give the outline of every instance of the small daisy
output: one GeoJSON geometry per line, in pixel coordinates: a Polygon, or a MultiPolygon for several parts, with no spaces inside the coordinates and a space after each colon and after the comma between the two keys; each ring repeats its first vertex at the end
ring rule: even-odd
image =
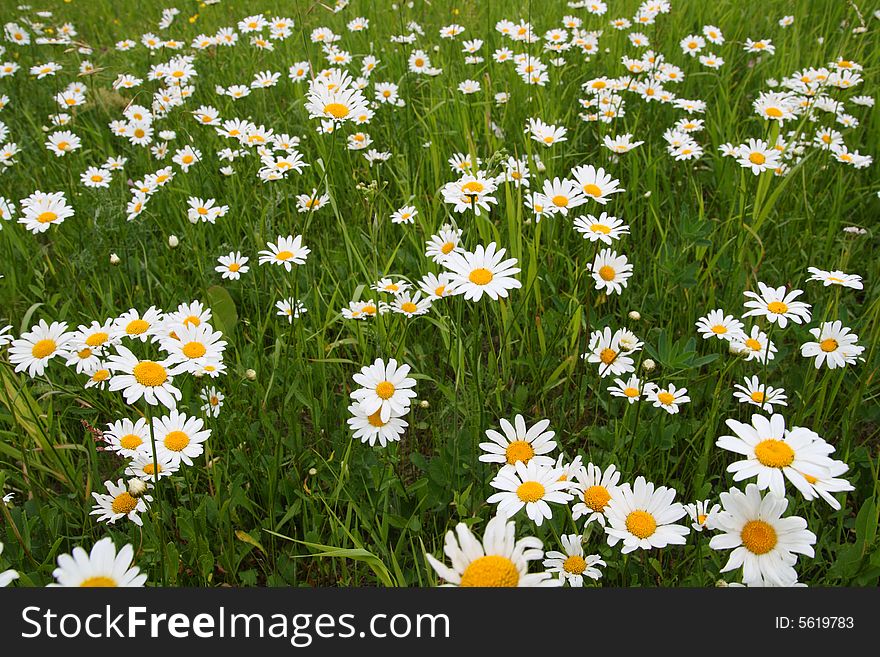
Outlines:
{"type": "Polygon", "coordinates": [[[162,405],[173,409],[182,396],[180,391],[172,385],[174,376],[185,368],[184,364],[175,365],[168,361],[140,360],[124,346],[116,345],[117,354],[108,357],[108,364],[114,374],[110,381],[110,391],[122,390],[126,403],[133,404],[143,397],[146,403],[152,405],[162,405]]]}
{"type": "Polygon", "coordinates": [[[597,255],[595,261],[587,266],[596,284],[594,289],[603,291],[607,294],[615,293],[621,294],[633,272],[633,268],[625,255],[618,256],[617,252],[610,249],[602,249],[597,255]]]}
{"type": "Polygon", "coordinates": [[[865,348],[857,344],[858,336],[847,327],[843,326],[839,319],[832,322],[824,322],[817,328],[813,328],[809,331],[817,341],[804,343],[800,348],[802,357],[815,358],[814,366],[818,369],[824,364],[830,369],[855,364],[858,358],[865,348]]]}
{"type": "Polygon", "coordinates": [[[568,535],[564,534],[560,538],[564,552],[554,551],[548,551],[543,562],[544,567],[551,573],[557,573],[561,581],[566,582],[572,587],[582,587],[585,576],[597,581],[603,575],[596,566],[605,566],[606,564],[598,554],[585,556],[581,536],[577,534],[568,535]]]}
{"type": "Polygon", "coordinates": [[[247,264],[249,257],[243,257],[240,252],[236,251],[218,258],[219,265],[215,267],[215,271],[220,272],[223,279],[239,280],[240,276],[250,270],[247,264]]]}
{"type": "Polygon", "coordinates": [[[20,338],[11,341],[8,351],[9,360],[11,364],[15,365],[15,372],[27,371],[29,377],[42,376],[48,363],[55,356],[66,357],[69,344],[73,334],[67,331],[67,322],[54,322],[50,325],[41,319],[38,324],[29,331],[22,334],[20,338]]]}
{"type": "Polygon", "coordinates": [[[372,285],[371,288],[376,291],[394,294],[399,294],[407,291],[410,287],[410,283],[402,280],[395,280],[386,277],[381,279],[372,285]]]}
{"type": "Polygon", "coordinates": [[[407,376],[411,366],[404,364],[399,365],[395,359],[390,359],[387,364],[381,358],[377,358],[372,365],[362,367],[359,373],[354,374],[352,378],[361,388],[350,393],[351,398],[359,402],[362,409],[368,416],[380,410],[380,420],[386,423],[392,414],[399,416],[406,414],[411,401],[417,394],[413,389],[416,384],[416,380],[407,376]]]}
{"type": "Polygon", "coordinates": [[[798,516],[782,517],[788,505],[788,499],[769,493],[763,498],[756,484],[749,484],[743,492],[735,488],[720,494],[722,510],[715,515],[714,521],[715,527],[720,533],[711,538],[710,547],[716,550],[733,550],[728,561],[720,572],[727,572],[743,567],[743,582],[748,585],[779,586],[793,586],[797,581],[797,574],[793,567],[797,560],[797,554],[813,557],[816,536],[808,530],[806,521],[798,516]]]}
{"type": "Polygon", "coordinates": [[[441,273],[439,276],[432,273],[427,273],[418,283],[420,289],[432,300],[443,298],[452,294],[449,288],[452,276],[448,273],[441,273]]]}
{"type": "Polygon", "coordinates": [[[125,471],[125,475],[145,481],[155,481],[164,477],[168,477],[178,472],[180,467],[180,461],[176,459],[169,453],[157,450],[155,462],[151,450],[138,453],[133,456],[125,471]]]}
{"type": "Polygon", "coordinates": [[[716,338],[728,341],[741,340],[745,340],[744,324],[732,315],[726,315],[722,309],[716,309],[709,312],[706,316],[702,317],[696,322],[696,326],[701,335],[705,339],[716,338]]]}
{"type": "Polygon", "coordinates": [[[503,467],[489,485],[501,491],[488,496],[488,504],[498,504],[498,511],[508,516],[513,516],[525,507],[527,516],[539,526],[547,519],[552,519],[552,510],[548,503],[565,504],[573,498],[569,492],[570,482],[559,479],[563,471],[554,467],[540,465],[533,461],[527,465],[518,460],[514,465],[503,467]]]}
{"type": "Polygon", "coordinates": [[[383,421],[380,416],[380,409],[368,415],[359,403],[355,403],[347,408],[351,416],[346,420],[353,433],[353,437],[373,446],[377,443],[383,448],[390,442],[399,441],[408,424],[403,418],[403,414],[392,414],[383,421]]]}
{"type": "Polygon", "coordinates": [[[689,504],[683,505],[692,522],[691,526],[695,531],[700,532],[705,528],[710,530],[714,529],[714,516],[720,511],[721,507],[718,503],[710,506],[710,500],[704,500],[689,504]]]}
{"type": "Polygon", "coordinates": [[[542,193],[548,200],[547,209],[552,214],[561,214],[565,217],[570,210],[585,203],[587,199],[581,191],[579,187],[575,182],[565,179],[554,178],[553,180],[546,180],[543,186],[542,193]]]}
{"type": "Polygon", "coordinates": [[[625,189],[619,187],[619,181],[606,173],[603,168],[596,168],[592,165],[575,167],[571,173],[587,198],[604,205],[610,200],[608,196],[612,194],[625,192],[625,189]]]}
{"type": "Polygon", "coordinates": [[[202,390],[199,395],[200,399],[205,403],[199,409],[209,417],[219,417],[220,411],[223,405],[224,395],[213,386],[202,390]]]}
{"type": "Polygon", "coordinates": [[[291,298],[280,299],[275,305],[277,309],[276,315],[287,318],[288,322],[292,324],[293,320],[298,318],[307,311],[305,306],[302,301],[291,298]]]}
{"type": "Polygon", "coordinates": [[[517,260],[513,258],[504,259],[505,248],[497,249],[493,241],[486,247],[478,245],[474,253],[466,252],[462,253],[452,252],[441,264],[451,271],[450,289],[456,294],[463,294],[466,300],[479,301],[484,294],[494,300],[508,297],[508,290],[522,288],[521,282],[512,276],[521,271],[516,266],[517,260]]]}
{"type": "Polygon", "coordinates": [[[679,412],[679,405],[692,401],[687,394],[687,388],[682,388],[676,389],[675,384],[669,384],[668,388],[665,389],[658,386],[653,386],[645,391],[647,401],[652,403],[654,407],[662,408],[671,414],[675,414],[679,412]]]}
{"type": "Polygon", "coordinates": [[[101,522],[106,521],[111,524],[122,518],[126,517],[137,525],[142,526],[143,522],[139,515],[148,511],[148,502],[152,502],[152,497],[145,494],[134,498],[129,492],[125,480],[119,478],[115,484],[109,480],[104,482],[108,494],[93,492],[92,495],[96,502],[90,514],[98,516],[97,521],[101,522]]]}
{"type": "Polygon", "coordinates": [[[432,297],[421,298],[422,294],[419,290],[413,293],[405,292],[397,294],[388,306],[391,311],[408,317],[412,317],[425,314],[429,312],[432,302],[432,297]]]}
{"type": "Polygon", "coordinates": [[[558,586],[563,582],[547,572],[528,573],[529,561],[540,561],[544,556],[541,540],[535,537],[515,538],[515,523],[501,513],[490,519],[485,528],[482,540],[478,540],[466,523],[458,523],[454,532],[450,530],[445,535],[444,552],[451,562],[450,568],[429,554],[425,555],[428,562],[441,579],[447,582],[446,586],[471,587],[513,587],[558,586]]]}
{"type": "Polygon", "coordinates": [[[114,320],[110,339],[116,341],[124,337],[138,339],[142,342],[149,340],[154,341],[158,339],[157,331],[161,326],[163,319],[163,312],[152,305],[147,311],[142,314],[135,309],[130,309],[114,320]]]}
{"type": "Polygon", "coordinates": [[[765,316],[770,323],[778,323],[780,328],[786,328],[789,319],[798,324],[809,321],[811,316],[810,311],[810,305],[805,303],[793,300],[802,294],[802,290],[794,289],[787,293],[784,285],[777,288],[772,288],[758,281],[759,293],[747,291],[743,294],[752,300],[744,303],[744,307],[749,308],[748,312],[744,313],[743,317],[754,316],[765,316]]]}
{"type": "Polygon", "coordinates": [[[573,224],[576,231],[591,242],[600,241],[609,246],[611,245],[613,240],[618,240],[625,234],[629,234],[629,226],[619,219],[602,212],[598,219],[593,215],[580,216],[574,219],[573,224]]]}
{"type": "Polygon", "coordinates": [[[150,448],[150,433],[146,418],[139,418],[134,422],[126,418],[109,424],[101,434],[107,445],[106,449],[113,451],[126,458],[132,458],[139,453],[146,453],[150,448]]]}
{"type": "Polygon", "coordinates": [[[545,456],[556,449],[555,432],[547,430],[550,424],[548,419],[541,420],[528,428],[523,415],[517,414],[512,423],[502,417],[499,422],[503,434],[489,428],[485,432],[490,442],[479,443],[479,447],[483,452],[477,459],[483,462],[515,465],[518,461],[528,465],[532,460],[541,465],[550,466],[554,464],[552,457],[545,456]]]}
{"type": "Polygon", "coordinates": [[[616,377],[614,380],[615,385],[608,388],[609,392],[612,396],[625,398],[631,404],[641,399],[641,394],[651,388],[649,385],[644,385],[636,375],[632,375],[625,381],[616,377]]]}
{"type": "Polygon", "coordinates": [[[132,567],[134,552],[132,544],[125,545],[118,553],[111,538],[105,537],[94,544],[89,554],[80,547],[75,547],[72,554],[60,554],[57,559],[57,568],[52,572],[56,582],[47,586],[54,587],[143,587],[147,578],[147,574],[140,574],[138,566],[132,567]]]}
{"type": "Polygon", "coordinates": [[[192,467],[194,459],[202,455],[204,448],[203,444],[211,435],[211,429],[205,429],[203,419],[195,417],[189,417],[172,409],[170,415],[153,419],[153,429],[158,451],[170,457],[173,462],[181,462],[192,467]]]}
{"type": "Polygon", "coordinates": [[[414,223],[414,219],[418,212],[414,206],[404,206],[391,214],[391,222],[397,224],[410,224],[414,223]]]}
{"type": "Polygon", "coordinates": [[[675,489],[662,486],[655,489],[655,485],[639,475],[632,487],[627,482],[620,487],[619,494],[609,501],[606,513],[607,522],[605,529],[609,546],[615,546],[618,542],[623,541],[622,553],[626,554],[637,549],[663,548],[668,545],[685,544],[689,529],[674,522],[687,515],[684,507],[679,503],[672,502],[676,494],[675,489]]]}
{"type": "Polygon", "coordinates": [[[849,470],[849,466],[845,462],[833,460],[829,468],[828,476],[819,478],[805,475],[807,482],[816,494],[824,500],[835,510],[839,510],[842,508],[841,503],[831,494],[840,492],[851,491],[855,488],[846,480],[838,477],[849,470]]]}
{"type": "Polygon", "coordinates": [[[751,169],[753,174],[757,175],[765,171],[774,169],[780,165],[780,154],[776,149],[771,147],[764,140],[749,139],[747,143],[738,147],[738,157],[737,161],[744,168],[751,169]]]}
{"type": "Polygon", "coordinates": [[[605,514],[610,501],[619,495],[619,483],[621,474],[612,463],[604,471],[592,463],[588,463],[586,467],[582,467],[575,473],[572,490],[575,494],[576,503],[572,507],[573,521],[586,516],[586,526],[595,520],[604,527],[606,520],[605,514]]]}
{"type": "Polygon", "coordinates": [[[206,322],[173,324],[169,321],[169,326],[173,326],[172,334],[160,341],[160,349],[168,353],[167,364],[177,366],[177,371],[184,371],[193,372],[204,364],[222,362],[224,352],[227,342],[222,339],[222,333],[214,329],[206,322]]]}
{"type": "Polygon", "coordinates": [[[302,236],[299,235],[294,238],[291,234],[286,237],[279,236],[276,243],[267,242],[268,250],[259,251],[259,264],[273,263],[284,267],[290,273],[293,264],[301,265],[305,263],[307,257],[311,250],[302,244],[302,236]]]}
{"type": "Polygon", "coordinates": [[[430,258],[436,263],[441,263],[453,252],[462,252],[463,250],[460,245],[462,230],[447,226],[442,227],[438,234],[431,236],[430,240],[426,242],[426,248],[425,255],[430,258]]]}
{"type": "Polygon", "coordinates": [[[758,326],[753,326],[750,333],[744,333],[739,337],[731,340],[731,348],[736,353],[741,354],[747,361],[754,360],[764,363],[774,359],[777,349],[773,342],[768,340],[768,336],[760,330],[758,326]]]}
{"type": "Polygon", "coordinates": [[[808,271],[811,275],[808,280],[822,282],[825,287],[833,285],[837,285],[859,290],[863,289],[862,278],[854,274],[847,274],[838,270],[827,271],[821,270],[815,267],[808,267],[808,271]]]}
{"type": "Polygon", "coordinates": [[[612,333],[610,327],[603,328],[605,329],[593,331],[590,338],[589,353],[581,355],[589,362],[599,364],[599,373],[601,377],[612,375],[618,376],[632,372],[635,368],[633,359],[628,355],[632,350],[626,348],[622,340],[626,334],[619,330],[612,333]]]}
{"type": "Polygon", "coordinates": [[[758,376],[752,376],[743,378],[744,385],[735,384],[735,389],[734,396],[737,401],[754,405],[764,408],[772,409],[773,405],[787,406],[786,395],[783,389],[779,388],[774,388],[760,383],[758,376]]]}

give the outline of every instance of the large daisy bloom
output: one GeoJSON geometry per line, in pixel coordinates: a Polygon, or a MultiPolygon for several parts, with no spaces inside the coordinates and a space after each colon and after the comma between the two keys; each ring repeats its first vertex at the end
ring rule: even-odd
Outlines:
{"type": "Polygon", "coordinates": [[[567,535],[563,534],[560,538],[564,551],[548,551],[542,564],[552,573],[557,573],[560,580],[567,583],[572,587],[582,587],[585,576],[597,581],[603,575],[597,566],[607,565],[598,554],[585,556],[581,536],[577,534],[567,535]]]}
{"type": "Polygon", "coordinates": [[[858,356],[864,351],[864,347],[857,344],[858,336],[850,331],[848,327],[843,326],[839,319],[832,322],[823,322],[820,327],[809,329],[816,341],[804,343],[801,347],[802,356],[815,359],[814,364],[817,369],[821,367],[823,363],[830,369],[855,364],[858,356]]]}
{"type": "Polygon", "coordinates": [[[21,214],[17,222],[24,224],[26,229],[35,234],[47,231],[51,225],[62,223],[65,219],[74,215],[74,209],[68,205],[64,192],[45,193],[37,191],[21,201],[21,214]]]}
{"type": "Polygon", "coordinates": [[[765,316],[770,323],[778,323],[780,328],[786,328],[789,319],[798,324],[809,321],[811,317],[809,304],[793,300],[801,294],[802,290],[795,289],[787,293],[784,285],[774,289],[758,281],[759,293],[747,291],[743,294],[753,300],[744,303],[744,307],[749,308],[748,312],[744,313],[743,317],[754,316],[765,316]]]}
{"type": "Polygon", "coordinates": [[[474,253],[465,252],[461,253],[453,251],[441,264],[451,271],[450,290],[457,294],[463,294],[466,300],[479,301],[485,294],[495,301],[500,297],[507,298],[509,290],[521,288],[521,283],[513,276],[521,271],[516,266],[517,260],[513,258],[504,260],[505,248],[497,249],[496,243],[492,242],[486,247],[478,245],[474,253]]]}
{"type": "Polygon", "coordinates": [[[697,320],[696,327],[700,334],[705,339],[716,338],[729,341],[740,340],[745,340],[744,324],[732,315],[726,315],[723,309],[716,309],[711,311],[705,316],[697,320]]]}
{"type": "Polygon", "coordinates": [[[499,420],[503,434],[491,429],[484,431],[490,442],[479,443],[479,447],[484,453],[479,456],[479,461],[512,465],[518,462],[529,464],[532,460],[543,465],[553,465],[553,459],[545,455],[556,449],[555,431],[546,431],[550,424],[548,419],[541,420],[528,428],[522,415],[516,414],[513,425],[505,418],[499,420]]]}
{"type": "Polygon", "coordinates": [[[731,419],[726,420],[726,425],[736,434],[720,436],[716,441],[716,446],[743,455],[745,459],[729,464],[727,471],[733,473],[734,482],[756,477],[759,491],[769,489],[779,497],[785,496],[785,481],[786,477],[809,500],[816,496],[805,477],[827,478],[832,462],[828,456],[834,448],[809,429],[797,427],[790,431],[786,430],[784,417],[774,413],[769,419],[759,414],[753,414],[751,424],[747,424],[731,419]]]}
{"type": "Polygon", "coordinates": [[[379,419],[383,422],[388,422],[392,414],[399,417],[407,413],[411,400],[417,395],[413,389],[416,384],[415,379],[407,377],[411,366],[404,364],[398,366],[396,359],[390,359],[387,364],[380,358],[377,358],[372,365],[364,366],[359,373],[353,375],[354,380],[361,388],[350,393],[351,398],[358,401],[364,413],[368,415],[379,412],[379,419]]]}
{"type": "Polygon", "coordinates": [[[171,457],[172,461],[181,462],[189,466],[193,465],[192,459],[199,457],[204,451],[204,443],[211,435],[211,429],[205,429],[203,419],[195,417],[189,417],[172,409],[169,415],[153,419],[153,435],[159,451],[171,457]]]}
{"type": "Polygon", "coordinates": [[[733,550],[727,563],[720,572],[727,572],[743,567],[743,582],[748,585],[781,586],[793,586],[797,580],[797,575],[793,567],[797,560],[797,554],[814,557],[813,547],[817,537],[807,529],[807,523],[803,518],[795,516],[785,518],[781,517],[788,505],[788,499],[769,493],[762,498],[758,485],[749,484],[743,492],[735,488],[719,494],[723,510],[717,513],[714,518],[715,528],[721,532],[710,540],[710,548],[717,550],[733,550]]]}
{"type": "Polygon", "coordinates": [[[138,567],[132,565],[134,550],[131,544],[125,545],[118,554],[111,538],[106,537],[95,543],[88,555],[82,547],[75,547],[73,553],[60,555],[57,560],[58,567],[52,572],[56,582],[47,586],[54,587],[142,587],[147,579],[146,574],[140,574],[138,567]]]}
{"type": "Polygon", "coordinates": [[[548,572],[528,573],[528,561],[541,561],[544,555],[541,540],[533,536],[515,540],[515,524],[502,514],[498,514],[487,523],[482,540],[478,540],[465,523],[459,523],[454,531],[448,531],[445,537],[444,552],[451,562],[451,567],[445,565],[431,555],[426,553],[427,561],[440,577],[447,582],[446,586],[473,587],[514,587],[559,586],[563,583],[548,572]]]}
{"type": "Polygon", "coordinates": [[[626,190],[619,187],[619,181],[606,173],[603,168],[597,168],[592,165],[576,167],[570,172],[587,198],[603,205],[604,205],[611,199],[607,198],[612,194],[624,192],[626,190]]]}
{"type": "Polygon", "coordinates": [[[583,516],[587,516],[585,524],[589,524],[595,520],[605,527],[605,514],[609,502],[619,494],[619,483],[621,474],[612,463],[603,471],[599,466],[589,463],[575,472],[572,490],[576,493],[575,499],[580,501],[573,505],[572,510],[573,519],[577,520],[583,516]]]}
{"type": "Polygon", "coordinates": [[[122,390],[127,403],[133,404],[143,397],[146,403],[153,405],[161,404],[172,409],[181,398],[181,393],[173,384],[173,376],[185,370],[185,364],[175,364],[167,360],[162,361],[140,360],[124,346],[116,345],[117,355],[108,356],[108,366],[115,372],[108,385],[111,391],[122,390]]]}
{"type": "Polygon", "coordinates": [[[609,546],[613,546],[623,540],[621,552],[625,554],[638,549],[661,548],[671,544],[685,544],[689,529],[685,526],[673,523],[687,514],[681,503],[672,502],[676,494],[675,489],[662,486],[655,489],[655,485],[639,475],[632,487],[627,483],[621,487],[617,496],[609,501],[606,513],[607,523],[605,529],[609,546]]]}
{"type": "Polygon", "coordinates": [[[180,363],[189,371],[193,371],[204,364],[222,362],[226,341],[222,340],[223,334],[206,323],[197,324],[183,323],[175,326],[172,332],[173,337],[168,337],[160,341],[160,348],[168,354],[168,363],[180,363]]]}
{"type": "Polygon", "coordinates": [[[525,507],[528,517],[540,526],[544,520],[552,518],[552,511],[548,503],[564,504],[571,500],[572,496],[568,491],[571,483],[561,478],[563,469],[538,464],[533,461],[527,465],[518,460],[514,465],[503,467],[489,484],[500,491],[489,496],[487,502],[491,504],[497,503],[499,512],[512,516],[525,507]]]}
{"type": "Polygon", "coordinates": [[[587,266],[595,282],[595,290],[602,290],[607,294],[615,293],[620,294],[627,285],[628,278],[632,275],[633,268],[625,255],[618,256],[617,252],[610,249],[602,249],[597,255],[595,261],[587,266]]]}
{"type": "Polygon", "coordinates": [[[67,322],[53,322],[50,326],[45,320],[41,321],[29,331],[22,334],[20,338],[12,341],[8,349],[10,363],[15,365],[15,372],[20,372],[26,370],[30,377],[41,376],[44,372],[49,360],[58,355],[67,356],[67,349],[74,333],[67,332],[67,322]]]}

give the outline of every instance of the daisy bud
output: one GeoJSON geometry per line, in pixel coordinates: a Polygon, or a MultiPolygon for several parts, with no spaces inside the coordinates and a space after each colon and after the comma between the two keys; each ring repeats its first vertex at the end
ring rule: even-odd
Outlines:
{"type": "Polygon", "coordinates": [[[424,409],[429,408],[429,404],[428,400],[421,400],[419,403],[420,407],[424,409]]]}
{"type": "Polygon", "coordinates": [[[633,310],[628,313],[628,317],[632,320],[637,321],[641,319],[641,314],[637,311],[633,310]]]}
{"type": "Polygon", "coordinates": [[[721,588],[725,588],[729,586],[729,584],[724,580],[720,579],[716,581],[715,586],[716,587],[721,588]]]}
{"type": "Polygon", "coordinates": [[[177,247],[179,244],[179,239],[173,234],[168,237],[168,243],[169,247],[173,249],[177,247]]]}
{"type": "Polygon", "coordinates": [[[747,356],[749,349],[745,345],[738,343],[730,341],[728,347],[729,345],[729,353],[736,356],[747,356]]]}
{"type": "Polygon", "coordinates": [[[653,191],[649,190],[644,193],[644,198],[648,198],[651,196],[652,192],[653,191]]]}
{"type": "Polygon", "coordinates": [[[315,476],[317,473],[317,469],[313,467],[309,469],[308,474],[311,476],[315,476]]]}
{"type": "Polygon", "coordinates": [[[118,265],[121,261],[119,257],[116,253],[111,253],[110,258],[110,264],[116,266],[114,265],[118,265]]]}
{"type": "Polygon", "coordinates": [[[252,381],[256,380],[257,375],[255,370],[251,369],[247,369],[245,373],[245,375],[247,379],[252,381]]]}
{"type": "Polygon", "coordinates": [[[139,478],[131,478],[128,483],[128,492],[132,497],[137,498],[144,494],[147,489],[147,485],[144,481],[139,478]]]}
{"type": "Polygon", "coordinates": [[[656,368],[656,364],[654,360],[651,359],[647,359],[642,362],[642,369],[647,372],[651,372],[656,368]]]}
{"type": "Polygon", "coordinates": [[[235,172],[233,167],[231,166],[225,166],[220,168],[220,173],[225,176],[230,176],[234,174],[235,172]]]}

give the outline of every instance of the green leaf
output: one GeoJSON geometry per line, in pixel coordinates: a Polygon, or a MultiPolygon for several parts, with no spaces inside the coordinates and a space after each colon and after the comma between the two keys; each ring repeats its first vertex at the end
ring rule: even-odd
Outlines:
{"type": "Polygon", "coordinates": [[[213,321],[221,332],[225,335],[230,335],[234,330],[238,320],[238,313],[234,302],[228,291],[223,287],[215,285],[208,288],[207,292],[208,302],[212,310],[213,316],[213,321]]]}

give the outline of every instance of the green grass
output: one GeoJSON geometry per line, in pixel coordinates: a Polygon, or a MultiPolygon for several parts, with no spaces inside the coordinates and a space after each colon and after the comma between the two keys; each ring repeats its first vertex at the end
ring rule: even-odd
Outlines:
{"type": "MultiPolygon", "coordinates": [[[[294,19],[294,34],[267,53],[246,44],[197,54],[194,97],[158,125],[178,132],[171,150],[192,142],[206,158],[155,195],[138,221],[125,222],[126,183],[166,165],[106,129],[128,101],[149,105],[153,82],[131,91],[108,91],[119,72],[141,76],[170,53],[115,52],[114,42],[155,30],[164,2],[48,2],[59,23],[73,21],[99,72],[83,80],[91,90],[71,127],[83,140],[82,149],[58,159],[43,148],[45,118],[58,110],[52,95],[73,80],[82,56],[58,46],[9,47],[3,58],[23,65],[16,77],[0,79],[0,93],[12,98],[0,117],[23,150],[17,164],[0,173],[0,196],[20,200],[34,191],[64,190],[77,215],[37,237],[10,221],[0,232],[0,325],[12,324],[16,336],[43,318],[76,325],[155,305],[168,310],[196,298],[212,305],[226,336],[228,374],[215,382],[227,397],[203,457],[173,478],[160,480],[161,499],[140,529],[126,520],[107,526],[90,517],[91,494],[125,469],[119,458],[97,450],[91,428],[144,413],[115,393],[82,388],[83,378],[56,361],[36,380],[13,372],[5,352],[0,358],[0,486],[16,498],[2,509],[0,571],[8,563],[22,572],[21,584],[47,584],[58,554],[112,535],[117,545],[131,541],[150,582],[172,585],[431,585],[437,582],[422,554],[441,555],[443,534],[461,520],[481,531],[495,507],[485,504],[495,466],[476,461],[485,430],[521,412],[529,424],[548,417],[565,453],[603,466],[615,462],[628,482],[640,475],[678,490],[677,501],[713,498],[735,484],[725,469],[732,457],[713,445],[729,417],[746,421],[755,408],[734,402],[732,385],[753,374],[788,393],[787,422],[812,428],[837,448],[855,488],[837,513],[822,501],[805,502],[789,484],[790,512],[804,517],[818,537],[815,559],[800,558],[799,579],[811,585],[876,585],[878,578],[878,360],[880,313],[876,165],[856,171],[811,148],[787,177],[754,176],[717,151],[722,143],[769,136],[771,128],[750,110],[765,81],[844,57],[863,64],[864,83],[851,93],[877,95],[880,22],[865,12],[867,33],[852,34],[859,19],[850,3],[828,0],[765,3],[673,1],[673,11],[643,29],[654,49],[685,70],[686,81],[671,88],[680,97],[707,100],[706,128],[695,136],[706,152],[697,162],[674,162],[666,153],[661,133],[686,113],[627,94],[626,115],[609,125],[579,120],[580,83],[600,75],[622,76],[621,55],[637,53],[606,19],[632,15],[638,2],[617,2],[603,19],[567,7],[564,1],[421,2],[395,12],[387,0],[359,0],[337,15],[315,2],[177,2],[182,12],[167,33],[186,42],[259,11],[294,19]],[[540,154],[547,172],[533,172],[533,189],[583,163],[604,167],[627,189],[603,208],[632,226],[618,246],[636,269],[623,295],[600,296],[582,272],[596,250],[559,217],[533,223],[517,189],[501,186],[491,214],[452,216],[437,190],[454,177],[445,160],[458,151],[489,161],[508,154],[540,154]],[[382,276],[395,273],[413,280],[438,268],[424,256],[424,240],[451,218],[459,222],[468,249],[495,240],[520,262],[522,287],[501,304],[448,298],[417,320],[389,314],[366,324],[342,320],[340,310],[382,276]],[[320,136],[303,108],[306,86],[286,79],[287,66],[302,59],[326,66],[309,33],[317,26],[331,27],[355,56],[373,52],[382,62],[370,80],[397,82],[406,108],[380,107],[366,131],[393,159],[369,168],[360,154],[344,150],[344,134],[320,136]],[[815,319],[772,334],[780,352],[766,368],[738,360],[696,334],[694,320],[716,307],[741,315],[744,292],[759,282],[803,288],[815,319]],[[381,356],[411,363],[419,392],[402,442],[381,450],[353,441],[345,422],[354,372],[381,356]],[[610,397],[594,366],[579,360],[591,329],[628,326],[647,344],[642,355],[658,362],[651,380],[687,387],[692,400],[677,416],[610,397]],[[541,35],[568,14],[583,16],[586,29],[603,29],[599,54],[586,62],[572,51],[544,88],[528,87],[490,55],[503,42],[493,26],[501,18],[532,20],[541,35]],[[187,114],[202,104],[299,137],[308,169],[279,182],[259,183],[256,157],[237,159],[235,176],[222,177],[215,152],[231,144],[187,114]],[[841,370],[816,370],[798,349],[821,319],[839,319],[859,335],[865,361],[841,370]],[[290,274],[255,262],[267,239],[300,233],[313,253],[290,274]],[[678,41],[709,23],[720,26],[728,42],[711,48],[727,62],[716,72],[681,54],[678,41]],[[409,47],[389,43],[412,19],[426,29],[417,43],[444,72],[431,79],[406,72],[409,47]],[[112,155],[130,158],[108,191],[80,186],[78,173],[112,155]],[[214,94],[215,85],[245,84],[264,69],[282,72],[278,87],[236,101],[214,94]],[[806,282],[808,265],[860,274],[865,290],[840,290],[806,282]],[[568,139],[547,150],[521,134],[529,116],[568,127],[568,139]],[[187,222],[188,196],[213,197],[231,209],[215,226],[187,222]],[[232,249],[251,257],[251,271],[238,282],[222,281],[213,266],[232,249]],[[304,300],[309,313],[291,325],[275,316],[274,302],[288,295],[304,300]],[[333,203],[313,214],[296,213],[294,194],[326,189],[333,203]],[[602,136],[628,133],[646,143],[618,159],[602,146],[602,136]],[[745,38],[772,38],[777,54],[756,60],[740,47],[745,38]],[[483,38],[485,64],[465,66],[460,39],[483,38]],[[414,226],[392,225],[387,216],[405,203],[419,208],[414,226]],[[36,81],[27,68],[52,58],[65,66],[56,76],[36,81]],[[437,38],[437,29],[454,21],[468,28],[455,42],[437,38]],[[463,97],[455,88],[466,77],[481,81],[482,93],[463,97]],[[352,35],[344,24],[360,14],[370,19],[369,31],[352,35]],[[784,13],[796,16],[795,26],[782,30],[776,22],[784,13]],[[841,232],[849,224],[870,229],[859,238],[841,232]],[[498,90],[512,94],[508,105],[493,104],[498,90]]],[[[592,524],[586,550],[604,555],[604,585],[710,586],[728,556],[708,549],[706,535],[692,534],[686,544],[624,559],[592,524]]],[[[862,125],[843,132],[849,148],[877,156],[880,136],[879,110],[849,106],[862,125]]],[[[540,529],[519,513],[518,536],[533,533],[558,550],[557,536],[583,528],[560,510],[540,529]]],[[[184,377],[182,409],[198,415],[200,379],[184,377]]],[[[2,22],[19,19],[11,6],[0,11],[2,22]]]]}

